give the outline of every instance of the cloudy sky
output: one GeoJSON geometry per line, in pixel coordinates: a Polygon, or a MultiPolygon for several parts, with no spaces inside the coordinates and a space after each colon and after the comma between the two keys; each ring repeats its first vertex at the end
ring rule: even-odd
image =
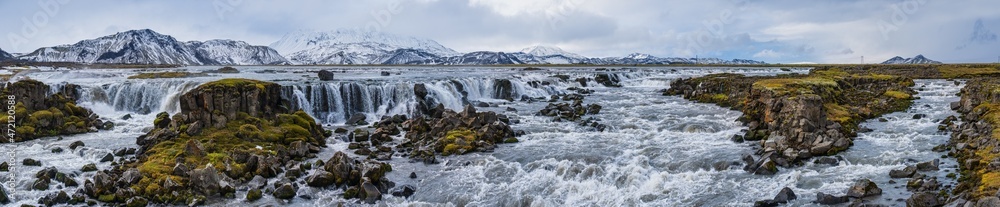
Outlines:
{"type": "Polygon", "coordinates": [[[41,0],[37,1],[0,0],[0,37],[0,48],[12,52],[29,52],[40,47],[74,43],[126,30],[148,28],[181,40],[236,39],[260,45],[269,45],[288,32],[298,30],[332,30],[342,28],[368,28],[385,32],[433,39],[460,52],[482,51],[516,51],[532,45],[555,46],[590,57],[622,56],[635,52],[667,57],[709,57],[753,59],[779,63],[809,62],[828,63],[858,63],[863,55],[866,62],[882,61],[897,55],[907,57],[923,54],[929,58],[946,62],[997,62],[1000,51],[997,35],[1000,30],[1000,0],[850,0],[828,1],[774,0],[628,0],[408,0],[270,1],[236,0],[122,1],[41,0]]]}

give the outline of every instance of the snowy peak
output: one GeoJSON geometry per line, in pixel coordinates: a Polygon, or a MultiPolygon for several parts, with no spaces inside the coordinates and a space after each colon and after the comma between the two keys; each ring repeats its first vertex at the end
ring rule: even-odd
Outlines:
{"type": "Polygon", "coordinates": [[[883,62],[881,63],[884,64],[941,64],[941,62],[928,59],[922,55],[918,55],[912,58],[903,58],[899,56],[897,56],[883,62]]]}
{"type": "Polygon", "coordinates": [[[624,57],[624,58],[631,59],[654,59],[657,57],[648,54],[640,53],[633,53],[624,57]]]}
{"type": "Polygon", "coordinates": [[[202,42],[194,41],[187,42],[186,45],[194,51],[197,58],[205,65],[269,65],[286,64],[289,62],[276,51],[266,46],[254,46],[242,41],[228,40],[222,40],[219,39],[202,42]]]}
{"type": "Polygon", "coordinates": [[[381,64],[381,58],[394,51],[402,49],[410,49],[438,56],[456,56],[461,54],[432,40],[371,31],[342,29],[333,31],[319,32],[305,30],[289,33],[270,45],[270,46],[296,63],[305,64],[338,64],[347,58],[354,64],[381,64]]]}
{"type": "Polygon", "coordinates": [[[582,59],[586,58],[586,57],[573,53],[568,52],[561,49],[562,48],[547,46],[543,46],[537,45],[539,46],[534,46],[522,49],[520,52],[538,57],[545,57],[556,56],[561,55],[561,56],[569,58],[582,59]]]}
{"type": "Polygon", "coordinates": [[[18,58],[29,61],[48,62],[108,63],[113,64],[163,64],[186,65],[247,65],[274,64],[288,62],[275,51],[269,48],[261,46],[252,46],[242,41],[224,40],[214,40],[206,42],[191,41],[187,42],[181,42],[170,36],[161,34],[149,29],[131,30],[93,39],[81,41],[75,44],[41,48],[18,58]]]}
{"type": "Polygon", "coordinates": [[[11,59],[13,58],[13,55],[10,54],[1,49],[0,50],[0,61],[11,59]]]}

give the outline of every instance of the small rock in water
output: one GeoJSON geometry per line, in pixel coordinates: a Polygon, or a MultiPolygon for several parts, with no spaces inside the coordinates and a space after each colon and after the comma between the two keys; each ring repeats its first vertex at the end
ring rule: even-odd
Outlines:
{"type": "Polygon", "coordinates": [[[835,166],[839,165],[839,161],[835,158],[831,157],[818,157],[814,162],[814,164],[826,164],[835,166]]]}
{"type": "Polygon", "coordinates": [[[414,179],[418,178],[417,177],[416,173],[415,172],[411,172],[411,175],[410,173],[409,178],[414,179]]]}
{"type": "Polygon", "coordinates": [[[41,162],[30,158],[27,158],[23,160],[22,164],[26,166],[40,166],[42,165],[41,162]]]}
{"type": "Polygon", "coordinates": [[[779,203],[786,203],[789,201],[797,199],[797,197],[791,188],[785,187],[775,196],[773,200],[779,203]]]}
{"type": "Polygon", "coordinates": [[[109,153],[105,155],[100,161],[101,162],[109,162],[114,160],[114,157],[112,153],[109,153]]]}
{"type": "Polygon", "coordinates": [[[858,180],[847,192],[847,195],[851,197],[857,198],[861,198],[878,195],[882,195],[882,191],[875,183],[868,179],[858,180]]]}
{"type": "Polygon", "coordinates": [[[415,187],[410,185],[405,185],[395,190],[391,193],[393,196],[400,197],[405,197],[407,198],[415,193],[415,187]]]}
{"type": "Polygon", "coordinates": [[[919,192],[913,194],[910,198],[906,200],[906,206],[913,207],[930,207],[939,206],[943,204],[938,199],[935,193],[929,192],[919,192]]]}
{"type": "Polygon", "coordinates": [[[918,171],[934,171],[939,170],[939,159],[933,159],[935,160],[924,162],[918,163],[916,167],[918,171]]]}
{"type": "Polygon", "coordinates": [[[835,196],[819,192],[817,194],[815,203],[827,205],[833,205],[838,204],[845,203],[849,201],[849,198],[846,196],[835,196]]]}
{"type": "Polygon", "coordinates": [[[79,147],[84,146],[86,145],[81,141],[76,141],[72,143],[69,146],[70,149],[73,150],[74,150],[79,147]]]}
{"type": "Polygon", "coordinates": [[[911,118],[916,119],[920,119],[925,118],[928,116],[924,114],[916,114],[911,118]]]}
{"type": "Polygon", "coordinates": [[[326,70],[317,71],[319,79],[322,81],[329,81],[334,79],[334,73],[330,71],[326,70]]]}
{"type": "Polygon", "coordinates": [[[889,174],[891,178],[904,178],[911,177],[915,174],[916,170],[916,168],[912,166],[908,166],[903,169],[897,170],[890,170],[889,174]]]}

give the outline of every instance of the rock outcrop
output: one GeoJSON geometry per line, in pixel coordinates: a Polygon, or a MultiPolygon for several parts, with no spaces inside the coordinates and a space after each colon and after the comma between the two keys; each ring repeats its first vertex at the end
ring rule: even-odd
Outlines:
{"type": "MultiPolygon", "coordinates": [[[[1,94],[4,101],[0,101],[0,106],[6,111],[13,108],[16,136],[14,136],[16,142],[31,140],[42,137],[86,133],[103,129],[108,125],[90,110],[76,105],[76,99],[79,95],[76,90],[79,86],[68,84],[54,94],[50,95],[51,87],[39,81],[28,79],[0,86],[1,94]],[[12,101],[14,105],[10,106],[12,101]]],[[[0,122],[9,123],[11,116],[6,115],[0,117],[0,122]]],[[[8,142],[5,138],[3,142],[8,142]]]]}
{"type": "MultiPolygon", "coordinates": [[[[712,75],[700,78],[678,80],[671,84],[671,89],[665,91],[664,95],[682,95],[686,98],[702,102],[716,103],[743,111],[744,116],[739,119],[749,127],[742,139],[760,142],[761,149],[758,153],[768,162],[753,162],[765,165],[772,162],[780,166],[788,166],[815,156],[833,155],[848,148],[857,132],[859,123],[864,120],[877,117],[884,114],[907,109],[912,102],[911,95],[916,93],[910,88],[914,83],[910,79],[896,76],[869,74],[852,74],[836,69],[814,71],[808,75],[781,75],[773,77],[748,77],[730,74],[712,75]]],[[[748,166],[754,172],[760,174],[761,166],[748,166]]]]}
{"type": "Polygon", "coordinates": [[[242,79],[226,79],[203,84],[180,97],[181,111],[171,117],[165,113],[160,113],[154,121],[155,129],[136,139],[141,148],[136,152],[137,161],[125,163],[97,173],[92,180],[85,181],[83,193],[104,202],[119,203],[138,200],[166,204],[197,204],[214,197],[234,197],[236,184],[245,183],[256,177],[271,178],[285,172],[285,176],[296,177],[302,172],[298,161],[313,157],[325,143],[325,138],[330,135],[316,124],[314,119],[301,110],[293,111],[280,96],[280,86],[273,83],[242,79]]]}
{"type": "Polygon", "coordinates": [[[441,104],[428,110],[428,114],[418,116],[411,118],[401,115],[383,117],[381,121],[373,124],[376,128],[373,132],[359,128],[348,134],[347,139],[353,142],[349,146],[356,154],[379,160],[389,160],[396,152],[401,152],[403,156],[427,163],[437,163],[436,157],[464,154],[474,152],[488,152],[493,150],[497,144],[504,143],[517,142],[514,131],[509,126],[510,119],[504,115],[493,112],[479,112],[472,106],[468,104],[462,113],[446,109],[441,104]]]}

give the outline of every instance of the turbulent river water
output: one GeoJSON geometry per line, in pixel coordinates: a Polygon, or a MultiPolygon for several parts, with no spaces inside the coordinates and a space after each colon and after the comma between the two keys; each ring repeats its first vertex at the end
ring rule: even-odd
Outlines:
{"type": "MultiPolygon", "coordinates": [[[[55,188],[45,191],[30,191],[34,173],[43,167],[19,166],[21,158],[34,158],[63,172],[72,172],[79,183],[94,174],[79,171],[84,164],[96,162],[101,170],[110,164],[97,162],[104,155],[119,148],[136,147],[135,138],[151,128],[154,114],[163,111],[178,112],[178,96],[204,82],[229,77],[249,78],[276,82],[284,86],[283,95],[329,128],[340,127],[352,113],[366,113],[370,123],[385,115],[414,113],[415,102],[412,87],[414,83],[426,83],[431,101],[459,111],[465,103],[487,102],[496,106],[479,108],[506,114],[519,121],[512,128],[528,132],[517,143],[500,145],[494,152],[445,157],[440,164],[429,165],[396,156],[390,161],[394,170],[387,175],[397,186],[413,185],[417,192],[409,198],[386,196],[375,205],[402,206],[751,206],[754,201],[772,198],[783,187],[790,187],[799,197],[790,206],[811,205],[817,192],[841,195],[857,179],[870,178],[884,190],[883,195],[868,201],[893,206],[905,206],[903,200],[911,195],[905,188],[906,179],[891,180],[887,174],[890,170],[937,158],[942,160],[941,171],[929,173],[947,186],[954,186],[954,180],[944,176],[956,170],[956,161],[930,149],[947,142],[949,136],[937,130],[937,121],[956,114],[948,107],[962,86],[946,80],[916,80],[919,98],[909,110],[885,115],[885,122],[871,120],[861,125],[873,131],[860,134],[852,148],[838,155],[840,162],[836,165],[806,163],[802,166],[781,169],[777,175],[753,175],[743,171],[740,158],[755,151],[755,143],[735,143],[730,138],[745,129],[736,119],[742,113],[713,105],[697,103],[673,96],[663,96],[658,91],[667,88],[673,79],[725,72],[752,75],[771,75],[783,73],[807,73],[808,69],[752,68],[690,68],[674,67],[601,70],[594,68],[554,68],[538,71],[491,67],[414,67],[378,68],[356,67],[334,68],[336,81],[318,81],[312,71],[329,68],[309,67],[244,67],[239,74],[215,74],[205,77],[175,79],[131,80],[125,78],[140,70],[98,69],[63,71],[34,71],[21,75],[58,87],[70,83],[82,86],[79,105],[88,107],[101,116],[113,120],[117,126],[112,131],[40,139],[21,143],[0,145],[4,152],[16,152],[15,187],[12,191],[17,204],[35,204],[39,197],[61,190],[75,193],[76,187],[55,188]],[[569,93],[568,87],[582,87],[576,78],[593,76],[598,73],[609,74],[625,87],[605,87],[591,80],[586,88],[596,90],[583,101],[603,105],[602,113],[592,116],[609,127],[602,132],[570,122],[553,122],[551,118],[534,115],[548,103],[520,100],[569,93]],[[494,86],[504,80],[511,82],[512,92],[497,91],[494,86]],[[78,139],[87,145],[70,151],[67,146],[78,139]],[[50,153],[55,146],[67,149],[62,153],[50,153]],[[926,114],[927,118],[913,119],[914,114],[926,114]],[[513,102],[504,99],[505,94],[512,94],[513,102]],[[409,178],[411,171],[419,176],[415,179],[409,178]],[[119,119],[128,113],[133,119],[119,119]],[[381,71],[389,72],[390,76],[380,76],[381,71]],[[568,75],[565,80],[553,75],[568,75]]],[[[242,201],[247,189],[238,190],[236,199],[209,202],[217,206],[261,205],[325,206],[338,204],[359,205],[356,200],[343,200],[342,190],[301,187],[292,201],[277,200],[269,196],[253,203],[242,201]]],[[[333,136],[317,159],[328,159],[335,151],[346,151],[347,143],[333,136]]],[[[215,67],[188,67],[176,70],[205,71],[215,67]]]]}

